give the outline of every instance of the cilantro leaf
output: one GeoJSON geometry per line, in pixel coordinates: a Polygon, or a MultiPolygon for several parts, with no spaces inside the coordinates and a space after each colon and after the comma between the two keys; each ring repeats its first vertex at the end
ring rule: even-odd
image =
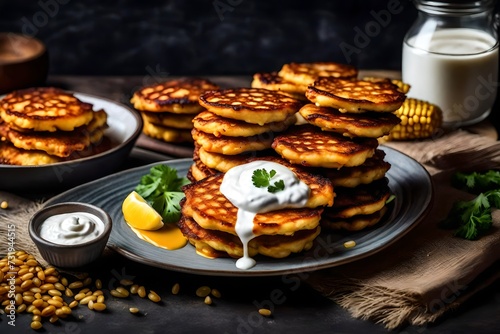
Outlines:
{"type": "MultiPolygon", "coordinates": [[[[253,171],[252,179],[253,185],[259,188],[265,187],[269,186],[269,184],[271,177],[267,170],[263,169],[257,169],[253,171]]],[[[274,171],[273,169],[271,172],[274,171]]]]}
{"type": "Polygon", "coordinates": [[[182,187],[190,182],[186,177],[178,177],[176,169],[169,166],[160,164],[152,167],[149,172],[150,173],[141,177],[140,183],[136,186],[135,191],[145,199],[162,217],[165,223],[173,223],[178,221],[181,215],[179,202],[184,196],[182,189],[182,187]]]}
{"type": "Polygon", "coordinates": [[[477,193],[495,189],[500,189],[500,171],[492,170],[482,173],[476,172],[468,173],[458,172],[454,175],[452,180],[457,187],[465,189],[472,192],[477,193]]]}
{"type": "Polygon", "coordinates": [[[466,201],[459,201],[455,202],[447,218],[441,222],[441,226],[445,228],[455,228],[454,235],[470,240],[475,240],[481,235],[487,232],[492,227],[492,222],[491,207],[500,208],[500,189],[496,190],[491,190],[480,194],[472,200],[466,201]]]}
{"type": "Polygon", "coordinates": [[[282,180],[278,180],[280,181],[276,181],[272,186],[271,184],[268,188],[268,191],[271,193],[275,193],[284,190],[285,186],[284,181],[282,180]]]}
{"type": "Polygon", "coordinates": [[[285,185],[283,180],[279,180],[271,184],[271,179],[278,173],[274,170],[268,171],[264,169],[257,169],[253,171],[252,179],[253,185],[259,188],[267,187],[268,192],[275,193],[284,190],[285,185]]]}

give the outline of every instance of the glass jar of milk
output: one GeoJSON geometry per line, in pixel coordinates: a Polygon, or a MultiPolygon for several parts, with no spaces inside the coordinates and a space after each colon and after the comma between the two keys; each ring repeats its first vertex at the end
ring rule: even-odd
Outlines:
{"type": "Polygon", "coordinates": [[[403,43],[402,66],[402,80],[412,86],[407,96],[435,103],[443,110],[444,127],[453,128],[473,124],[485,119],[489,114],[496,98],[498,82],[498,50],[497,21],[498,15],[493,15],[495,0],[462,1],[458,0],[441,1],[413,0],[418,11],[418,18],[406,35],[403,43]]]}

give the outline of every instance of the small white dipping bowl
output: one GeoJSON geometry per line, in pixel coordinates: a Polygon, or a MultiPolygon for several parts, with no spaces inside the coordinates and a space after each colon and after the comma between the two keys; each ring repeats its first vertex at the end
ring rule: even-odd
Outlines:
{"type": "Polygon", "coordinates": [[[112,227],[112,220],[108,213],[99,207],[87,203],[71,202],[66,202],[53,205],[43,208],[34,214],[29,221],[29,235],[37,247],[42,257],[48,262],[55,266],[70,268],[80,267],[88,264],[100,257],[107,243],[112,227]],[[78,212],[85,212],[97,216],[104,224],[104,230],[92,240],[83,243],[67,245],[52,242],[45,239],[40,236],[40,229],[43,222],[48,218],[55,215],[69,213],[75,213],[78,212]]]}

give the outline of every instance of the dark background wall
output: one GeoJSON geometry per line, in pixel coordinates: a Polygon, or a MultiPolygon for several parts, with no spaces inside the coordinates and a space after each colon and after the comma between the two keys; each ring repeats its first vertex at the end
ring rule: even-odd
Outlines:
{"type": "Polygon", "coordinates": [[[145,74],[193,75],[248,74],[279,69],[283,63],[294,61],[334,61],[352,64],[362,68],[399,70],[401,65],[401,49],[403,38],[416,16],[416,10],[410,0],[356,0],[342,1],[308,0],[272,0],[268,1],[246,0],[173,0],[169,1],[137,0],[104,1],[100,0],[23,0],[12,1],[0,0],[0,31],[21,32],[41,39],[48,47],[50,58],[50,74],[112,75],[129,74],[141,75],[145,74]]]}

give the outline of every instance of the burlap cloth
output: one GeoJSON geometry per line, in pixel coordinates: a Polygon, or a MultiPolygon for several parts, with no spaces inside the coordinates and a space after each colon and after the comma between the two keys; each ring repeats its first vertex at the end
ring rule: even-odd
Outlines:
{"type": "MultiPolygon", "coordinates": [[[[490,233],[476,241],[469,241],[452,236],[452,231],[438,228],[438,222],[446,216],[454,201],[474,197],[469,194],[452,188],[449,183],[450,176],[457,170],[480,170],[498,168],[500,164],[500,141],[463,130],[459,130],[434,139],[416,142],[391,142],[384,144],[407,154],[423,164],[432,176],[435,194],[433,209],[419,225],[404,237],[384,250],[366,258],[346,265],[311,273],[307,283],[348,310],[353,316],[382,323],[388,328],[393,329],[405,324],[421,325],[434,321],[449,310],[459,305],[478,290],[492,283],[500,276],[497,270],[490,269],[499,259],[500,229],[500,209],[493,213],[494,225],[490,233]]],[[[0,191],[0,200],[8,200],[11,208],[0,212],[0,236],[7,240],[8,224],[15,224],[15,248],[30,251],[43,265],[47,265],[28,236],[27,223],[32,214],[38,210],[42,201],[34,202],[0,191]]],[[[7,254],[7,242],[0,242],[0,254],[7,254]]]]}
{"type": "Polygon", "coordinates": [[[450,187],[450,176],[458,170],[468,171],[500,168],[500,143],[496,140],[462,130],[458,130],[435,139],[416,142],[390,142],[385,144],[410,156],[422,163],[432,176],[435,198],[432,210],[420,224],[397,242],[380,252],[359,261],[325,270],[312,273],[307,281],[311,286],[330,298],[349,311],[356,318],[369,319],[382,324],[389,329],[394,329],[406,324],[423,325],[434,321],[447,312],[455,308],[476,292],[494,282],[500,275],[496,266],[499,258],[500,234],[500,210],[494,210],[493,215],[494,224],[489,234],[475,241],[470,241],[453,236],[452,231],[442,229],[437,225],[447,214],[455,201],[474,198],[471,194],[450,187]]]}

